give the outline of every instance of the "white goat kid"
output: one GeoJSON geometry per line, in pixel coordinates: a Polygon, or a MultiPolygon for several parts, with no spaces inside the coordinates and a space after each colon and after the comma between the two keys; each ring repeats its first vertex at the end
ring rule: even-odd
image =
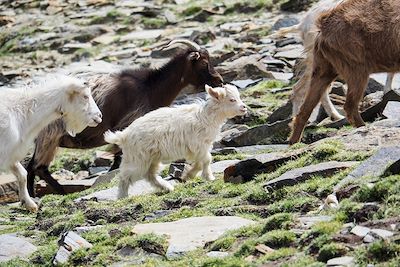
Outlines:
{"type": "Polygon", "coordinates": [[[0,89],[0,141],[1,145],[0,156],[0,170],[10,170],[17,178],[19,189],[19,195],[21,204],[31,211],[36,211],[38,207],[28,194],[26,180],[26,171],[19,161],[26,155],[35,138],[41,130],[51,122],[62,117],[64,121],[69,134],[73,136],[81,131],[88,126],[94,127],[101,122],[102,115],[100,111],[92,98],[90,89],[84,85],[83,81],[68,76],[58,75],[40,85],[33,88],[21,89],[0,89]]]}
{"type": "Polygon", "coordinates": [[[161,108],[151,112],[136,120],[124,130],[113,133],[109,131],[104,134],[106,142],[119,145],[122,149],[123,154],[122,158],[118,196],[120,198],[127,197],[130,184],[142,178],[146,178],[155,185],[169,191],[175,189],[172,185],[157,175],[160,167],[160,162],[167,163],[181,159],[185,159],[192,164],[190,169],[184,175],[183,180],[194,177],[200,170],[202,178],[209,180],[214,180],[210,165],[212,158],[210,153],[213,143],[220,132],[221,126],[230,118],[245,114],[247,110],[240,98],[239,92],[235,86],[229,85],[213,88],[206,85],[207,101],[199,103],[170,107],[161,108]]]}

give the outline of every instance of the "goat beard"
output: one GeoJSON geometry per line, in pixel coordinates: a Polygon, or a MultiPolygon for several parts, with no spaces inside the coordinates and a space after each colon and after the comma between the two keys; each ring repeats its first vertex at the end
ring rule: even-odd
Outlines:
{"type": "Polygon", "coordinates": [[[75,137],[76,135],[77,134],[81,132],[87,127],[87,123],[83,123],[79,121],[70,120],[68,117],[65,117],[64,119],[66,131],[71,137],[75,137]]]}

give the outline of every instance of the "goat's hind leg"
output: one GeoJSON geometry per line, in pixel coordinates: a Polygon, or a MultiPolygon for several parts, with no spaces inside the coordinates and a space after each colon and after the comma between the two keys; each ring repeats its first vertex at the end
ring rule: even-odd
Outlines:
{"type": "Polygon", "coordinates": [[[325,91],[321,99],[321,103],[323,107],[328,115],[333,121],[340,120],[344,118],[337,110],[330,99],[329,96],[330,89],[329,89],[325,91]]]}
{"type": "Polygon", "coordinates": [[[347,78],[346,81],[348,85],[348,90],[344,107],[346,114],[347,118],[352,125],[356,127],[360,127],[365,125],[365,124],[360,114],[359,109],[359,104],[364,94],[365,89],[367,85],[369,76],[368,73],[360,73],[357,75],[353,75],[347,78]]]}
{"type": "Polygon", "coordinates": [[[21,164],[22,163],[16,162],[15,164],[10,167],[12,168],[10,168],[12,172],[16,177],[18,182],[19,190],[19,197],[22,205],[23,205],[30,211],[35,212],[38,210],[38,206],[36,204],[31,198],[29,195],[27,188],[27,172],[21,164]]]}
{"type": "Polygon", "coordinates": [[[306,124],[312,112],[326,90],[331,83],[337,76],[336,72],[331,64],[320,54],[315,54],[313,72],[310,83],[310,87],[307,91],[306,98],[302,106],[301,106],[299,114],[293,119],[292,128],[293,126],[292,133],[289,139],[289,143],[293,144],[297,142],[301,139],[302,134],[306,124]]]}
{"type": "Polygon", "coordinates": [[[162,189],[166,190],[170,192],[174,190],[174,186],[160,176],[158,176],[159,169],[160,167],[160,162],[158,161],[154,161],[156,162],[152,162],[147,173],[145,175],[148,180],[149,181],[154,185],[162,189]]]}
{"type": "Polygon", "coordinates": [[[141,179],[144,175],[142,168],[132,167],[122,167],[120,172],[118,175],[119,182],[118,187],[118,199],[128,197],[130,185],[136,181],[141,179]]]}

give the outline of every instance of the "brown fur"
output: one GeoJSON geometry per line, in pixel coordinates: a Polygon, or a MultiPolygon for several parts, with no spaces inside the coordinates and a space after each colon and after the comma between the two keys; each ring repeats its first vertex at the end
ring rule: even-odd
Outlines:
{"type": "Polygon", "coordinates": [[[192,49],[187,49],[183,52],[178,54],[160,69],[128,69],[116,74],[105,75],[94,79],[90,82],[94,99],[103,114],[103,120],[97,127],[87,128],[75,137],[70,136],[65,132],[63,121],[59,120],[49,126],[39,134],[36,140],[35,152],[28,166],[28,187],[30,194],[34,196],[34,180],[35,174],[45,180],[60,193],[64,193],[62,188],[49,172],[48,168],[55,155],[57,147],[78,148],[83,149],[101,146],[106,144],[103,137],[104,132],[108,130],[116,131],[124,129],[134,120],[148,112],[157,108],[170,105],[183,88],[190,84],[203,91],[205,83],[218,87],[222,82],[222,78],[214,69],[209,62],[209,54],[204,48],[197,52],[192,49]]]}
{"type": "Polygon", "coordinates": [[[358,110],[359,103],[363,95],[371,73],[382,72],[396,72],[400,70],[400,1],[396,0],[348,0],[320,16],[317,24],[320,31],[316,38],[313,50],[314,56],[312,76],[306,98],[298,114],[293,121],[293,130],[289,142],[294,143],[299,141],[306,123],[312,111],[331,82],[338,76],[344,79],[348,85],[348,91],[344,108],[348,120],[354,126],[359,127],[365,125],[358,110]]]}

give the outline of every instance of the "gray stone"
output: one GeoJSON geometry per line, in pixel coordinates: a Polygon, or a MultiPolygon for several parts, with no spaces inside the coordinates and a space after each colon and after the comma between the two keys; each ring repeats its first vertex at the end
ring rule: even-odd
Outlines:
{"type": "Polygon", "coordinates": [[[211,169],[213,173],[223,173],[226,168],[235,164],[240,161],[238,160],[222,160],[224,161],[219,161],[211,164],[211,169]]]}
{"type": "Polygon", "coordinates": [[[206,243],[214,241],[217,239],[227,231],[237,229],[254,223],[254,221],[234,216],[206,216],[204,217],[192,217],[172,222],[160,223],[138,224],[133,227],[133,232],[138,234],[151,233],[159,235],[165,235],[169,236],[169,246],[166,255],[169,258],[173,258],[178,257],[189,251],[195,250],[196,248],[203,247],[206,243]]]}
{"type": "Polygon", "coordinates": [[[378,150],[375,154],[361,164],[353,171],[346,177],[339,182],[334,188],[334,192],[338,191],[342,186],[349,183],[350,181],[358,179],[362,177],[367,176],[379,177],[384,174],[388,166],[394,162],[400,160],[400,146],[393,146],[391,147],[383,147],[378,150]]]}
{"type": "Polygon", "coordinates": [[[103,225],[96,225],[94,226],[87,226],[77,227],[73,230],[78,234],[80,234],[92,231],[93,230],[94,230],[104,227],[103,225]]]}
{"type": "Polygon", "coordinates": [[[53,261],[53,264],[57,265],[66,263],[73,252],[74,251],[80,248],[90,248],[93,246],[83,238],[74,232],[73,231],[69,231],[69,232],[64,233],[58,243],[60,246],[53,261]]]}
{"type": "MultiPolygon", "coordinates": [[[[371,74],[370,77],[379,83],[383,86],[386,84],[387,74],[388,73],[378,73],[374,74],[371,74]]],[[[392,86],[393,90],[395,88],[400,88],[400,75],[396,74],[393,80],[392,86]]]]}
{"type": "Polygon", "coordinates": [[[279,189],[285,186],[291,186],[304,181],[310,179],[314,176],[321,175],[325,177],[330,176],[339,171],[349,168],[353,167],[357,162],[345,162],[329,161],[331,162],[326,162],[295,169],[292,170],[285,173],[279,177],[275,179],[269,181],[263,185],[266,190],[273,189],[279,189]]]}
{"type": "Polygon", "coordinates": [[[19,201],[18,190],[18,184],[15,177],[11,174],[0,174],[0,203],[8,203],[17,202],[19,201]]]}
{"type": "Polygon", "coordinates": [[[211,258],[224,258],[230,256],[230,253],[229,252],[217,251],[211,251],[206,254],[206,255],[211,258]]]}
{"type": "Polygon", "coordinates": [[[257,80],[250,79],[247,79],[243,80],[239,80],[231,81],[230,83],[236,86],[240,89],[244,89],[251,86],[256,84],[262,80],[263,79],[255,79],[257,80]]]}
{"type": "Polygon", "coordinates": [[[386,106],[382,114],[387,118],[390,119],[395,119],[393,120],[399,119],[400,109],[400,102],[393,101],[389,101],[386,106]]]}
{"type": "Polygon", "coordinates": [[[288,125],[291,121],[291,119],[287,119],[289,120],[280,121],[270,124],[265,124],[258,126],[252,128],[242,133],[222,139],[222,143],[227,146],[246,146],[260,144],[268,144],[281,143],[287,139],[290,129],[288,125]]]}
{"type": "Polygon", "coordinates": [[[363,238],[363,242],[366,243],[371,243],[375,241],[375,239],[372,235],[368,234],[363,238]]]}
{"type": "Polygon", "coordinates": [[[253,154],[257,154],[269,152],[278,152],[283,151],[289,148],[289,146],[285,144],[278,144],[274,145],[260,145],[246,146],[234,148],[239,152],[237,153],[253,154]]]}
{"type": "Polygon", "coordinates": [[[371,229],[371,232],[369,232],[373,235],[383,239],[386,239],[391,237],[394,236],[394,233],[390,231],[382,229],[371,229]]]}
{"type": "MultiPolygon", "coordinates": [[[[129,196],[134,196],[153,193],[159,191],[159,189],[153,186],[151,183],[144,179],[143,179],[136,182],[130,186],[129,191],[129,196]]],[[[77,199],[76,201],[86,200],[90,199],[95,198],[99,201],[104,201],[117,200],[117,193],[118,189],[117,186],[111,188],[95,192],[86,196],[77,199]]]]}
{"type": "Polygon", "coordinates": [[[284,17],[277,20],[272,27],[273,28],[271,29],[275,31],[285,27],[288,27],[299,24],[299,21],[297,17],[289,16],[284,16],[284,17]]]}
{"type": "Polygon", "coordinates": [[[163,34],[164,30],[160,30],[156,29],[158,30],[149,30],[137,31],[133,32],[121,37],[120,39],[122,42],[139,40],[156,39],[160,37],[163,34]]]}
{"type": "Polygon", "coordinates": [[[119,173],[119,169],[114,170],[100,175],[95,179],[97,180],[93,183],[92,187],[98,187],[99,185],[111,182],[114,177],[119,173]]]}
{"type": "Polygon", "coordinates": [[[291,60],[292,59],[296,59],[304,57],[304,49],[301,45],[297,45],[290,45],[286,46],[283,48],[278,50],[278,52],[273,56],[276,58],[283,58],[291,60]]]}
{"type": "Polygon", "coordinates": [[[345,256],[343,257],[334,258],[329,260],[328,259],[327,266],[344,266],[348,267],[355,266],[355,261],[354,257],[345,256]]]}
{"type": "Polygon", "coordinates": [[[354,227],[350,232],[355,235],[360,237],[363,238],[372,230],[370,229],[369,228],[357,225],[357,226],[354,227]]]}
{"type": "Polygon", "coordinates": [[[306,228],[307,229],[311,228],[314,224],[321,222],[328,222],[332,220],[333,219],[332,216],[320,215],[322,216],[301,216],[296,219],[300,222],[302,228],[306,228]]]}
{"type": "Polygon", "coordinates": [[[265,173],[274,171],[281,165],[288,161],[301,155],[305,151],[299,150],[296,151],[282,152],[259,154],[251,158],[244,160],[240,161],[236,164],[229,167],[225,169],[224,174],[224,182],[241,183],[251,181],[256,174],[265,173]]]}
{"type": "Polygon", "coordinates": [[[17,236],[17,234],[4,234],[0,236],[0,262],[5,262],[14,259],[18,257],[22,259],[27,259],[31,254],[37,250],[37,247],[31,243],[26,238],[17,236]]]}

